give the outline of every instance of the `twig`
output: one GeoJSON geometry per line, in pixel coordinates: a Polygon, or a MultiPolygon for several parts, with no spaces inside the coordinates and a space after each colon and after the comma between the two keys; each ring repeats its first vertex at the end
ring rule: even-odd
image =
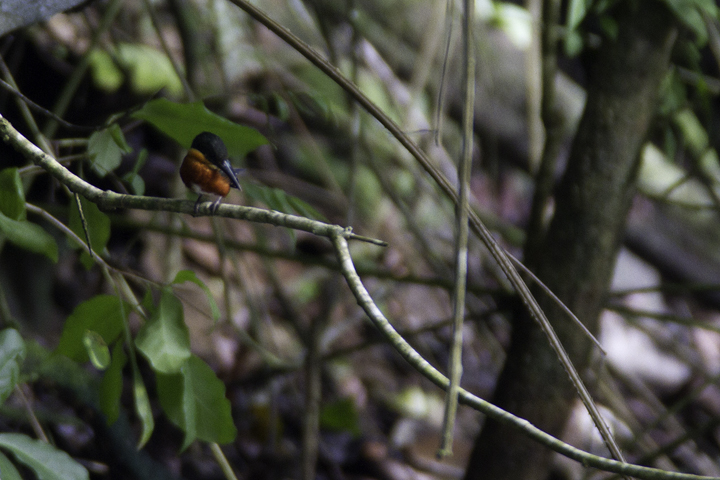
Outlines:
{"type": "Polygon", "coordinates": [[[36,103],[23,94],[9,83],[1,79],[0,80],[0,86],[23,102],[29,107],[41,114],[51,118],[57,122],[62,126],[71,129],[86,131],[96,131],[105,127],[103,126],[85,126],[79,125],[69,122],[36,103]]]}
{"type": "MultiPolygon", "coordinates": [[[[717,478],[672,472],[617,461],[590,454],[561,441],[536,427],[526,420],[515,416],[484,400],[460,388],[458,392],[459,402],[479,411],[499,422],[521,430],[530,438],[565,456],[581,463],[585,466],[646,480],[718,480],[717,478]]],[[[400,355],[425,377],[439,387],[446,390],[449,385],[449,380],[426,360],[399,334],[373,301],[355,270],[346,239],[339,235],[331,236],[344,275],[349,287],[361,306],[375,326],[400,355]]]]}
{"type": "MultiPolygon", "coordinates": [[[[196,213],[193,201],[122,194],[115,192],[102,190],[79,178],[62,165],[53,157],[45,153],[19,133],[7,120],[0,115],[0,139],[12,146],[28,160],[40,166],[72,191],[81,195],[106,210],[130,208],[134,209],[205,215],[213,214],[213,202],[206,202],[199,205],[196,213]]],[[[335,234],[347,239],[364,241],[380,246],[387,245],[384,241],[354,234],[351,228],[328,224],[307,218],[254,207],[222,204],[214,214],[219,216],[275,225],[304,231],[329,238],[335,234]]]]}

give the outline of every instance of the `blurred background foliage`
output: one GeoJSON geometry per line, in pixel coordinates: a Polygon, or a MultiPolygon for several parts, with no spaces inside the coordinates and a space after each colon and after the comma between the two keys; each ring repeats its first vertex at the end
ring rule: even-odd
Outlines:
{"type": "MultiPolygon", "coordinates": [[[[78,460],[93,478],[227,478],[209,442],[218,442],[239,478],[298,478],[312,464],[319,478],[461,478],[483,418],[468,409],[460,409],[453,458],[436,462],[443,394],[406,365],[367,323],[338,272],[326,239],[245,222],[133,210],[102,212],[88,202],[82,203],[94,249],[124,279],[145,310],[119,306],[117,286],[80,245],[35,209],[40,208],[85,239],[75,200],[68,191],[5,144],[0,144],[0,320],[10,343],[7,352],[16,388],[0,407],[0,431],[49,436],[51,444],[78,460]],[[172,402],[208,395],[223,418],[188,417],[189,408],[172,402]],[[157,329],[177,333],[175,359],[157,355],[157,329]],[[312,440],[304,423],[314,404],[321,434],[312,440]],[[203,381],[192,397],[173,391],[192,377],[203,381]],[[130,338],[137,340],[138,359],[128,359],[130,338]],[[77,313],[91,305],[95,320],[77,313]]],[[[355,232],[388,241],[388,248],[354,243],[353,255],[372,296],[398,329],[428,361],[445,371],[450,337],[454,207],[391,136],[318,69],[234,5],[220,0],[95,1],[0,36],[1,77],[25,96],[81,128],[60,124],[35,110],[25,114],[11,88],[0,89],[0,113],[37,145],[46,146],[67,167],[96,186],[124,193],[191,199],[178,177],[178,166],[204,114],[263,134],[231,150],[234,164],[244,167],[242,193],[233,192],[225,202],[260,206],[353,226],[355,232]],[[166,115],[177,121],[164,129],[148,117],[159,101],[188,107],[166,115]]],[[[642,158],[638,184],[599,337],[609,355],[592,365],[598,393],[629,460],[668,469],[720,477],[720,391],[716,384],[720,369],[720,263],[718,125],[720,28],[713,2],[666,0],[682,26],[642,158]]],[[[459,4],[405,0],[301,1],[262,1],[269,15],[325,56],[417,142],[451,180],[461,147],[459,4]]],[[[477,81],[472,206],[510,252],[521,259],[543,139],[536,65],[540,55],[533,5],[477,0],[477,81]]],[[[512,292],[480,241],[472,240],[470,251],[463,387],[486,399],[491,396],[509,344],[512,292]]],[[[564,4],[553,110],[559,136],[557,178],[563,171],[584,104],[587,68],[598,45],[615,33],[614,2],[571,1],[564,4]]],[[[583,449],[603,452],[581,410],[572,415],[564,437],[583,449]]],[[[590,474],[575,463],[556,459],[550,477],[576,479],[590,474]]],[[[0,448],[12,453],[38,447],[26,438],[2,437],[0,448]]],[[[82,473],[41,477],[40,465],[17,460],[41,478],[82,478],[82,473]]]]}

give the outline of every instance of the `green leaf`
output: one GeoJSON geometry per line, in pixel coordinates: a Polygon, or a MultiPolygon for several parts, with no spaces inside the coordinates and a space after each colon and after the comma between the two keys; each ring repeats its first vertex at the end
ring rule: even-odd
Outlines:
{"type": "Polygon", "coordinates": [[[6,168],[0,171],[0,211],[10,219],[21,221],[26,219],[24,190],[20,176],[17,168],[6,168]]]}
{"type": "Polygon", "coordinates": [[[1,453],[0,454],[0,471],[2,474],[2,480],[23,480],[20,474],[8,457],[1,453]]]}
{"type": "Polygon", "coordinates": [[[131,185],[132,191],[137,195],[144,195],[145,185],[143,178],[138,175],[139,170],[144,166],[148,156],[148,151],[144,148],[140,150],[134,165],[131,171],[122,176],[124,181],[131,185]]]}
{"type": "Polygon", "coordinates": [[[148,316],[152,316],[155,311],[155,306],[151,289],[146,289],[145,293],[141,302],[141,307],[147,312],[148,316]]]}
{"type": "Polygon", "coordinates": [[[110,129],[105,129],[93,133],[89,138],[88,143],[88,152],[93,170],[101,177],[103,177],[120,166],[123,152],[114,139],[110,129]]]}
{"type": "Polygon", "coordinates": [[[108,131],[116,145],[123,153],[131,153],[132,149],[129,144],[128,144],[120,127],[117,123],[113,123],[106,131],[108,131]]]}
{"type": "Polygon", "coordinates": [[[277,188],[273,188],[269,190],[269,198],[272,203],[272,209],[282,212],[295,212],[292,206],[288,200],[288,195],[282,190],[277,188]]]}
{"type": "Polygon", "coordinates": [[[220,311],[216,302],[206,284],[199,279],[193,271],[189,270],[183,270],[178,272],[173,281],[172,284],[179,284],[190,281],[200,287],[204,292],[208,300],[211,311],[211,316],[216,323],[220,317],[220,311]]]}
{"type": "Polygon", "coordinates": [[[617,39],[619,32],[619,26],[617,20],[613,17],[609,15],[601,15],[598,19],[599,24],[606,37],[613,40],[617,39]]]}
{"type": "Polygon", "coordinates": [[[673,118],[674,122],[681,131],[684,143],[694,156],[698,157],[709,147],[709,137],[707,132],[695,114],[691,109],[687,108],[677,112],[673,118]]]}
{"type": "Polygon", "coordinates": [[[169,95],[177,97],[183,94],[183,89],[181,81],[168,57],[162,52],[150,46],[133,43],[121,43],[117,49],[118,62],[130,72],[130,80],[132,88],[136,93],[151,95],[162,89],[166,90],[169,95]]]}
{"type": "Polygon", "coordinates": [[[163,289],[159,305],[154,313],[136,335],[136,346],[150,362],[156,372],[168,374],[178,373],[191,354],[190,349],[190,339],[188,329],[184,322],[183,308],[182,304],[175,296],[170,288],[163,289]]]}
{"type": "Polygon", "coordinates": [[[260,146],[268,143],[267,139],[255,129],[234,123],[209,111],[201,101],[185,104],[172,102],[164,98],[160,98],[149,102],[140,110],[132,114],[133,117],[147,121],[186,148],[190,148],[193,138],[203,131],[211,131],[222,138],[231,157],[243,158],[250,152],[260,146]]]}
{"type": "Polygon", "coordinates": [[[0,405],[2,405],[12,392],[18,382],[21,365],[25,357],[25,342],[16,329],[5,329],[0,332],[0,405]]]}
{"type": "Polygon", "coordinates": [[[41,227],[31,222],[14,220],[0,213],[0,237],[4,237],[13,244],[23,249],[36,253],[42,254],[46,256],[55,264],[58,259],[58,248],[54,238],[50,235],[41,227]]]}
{"type": "Polygon", "coordinates": [[[39,480],[89,480],[89,475],[86,469],[64,452],[44,442],[32,439],[26,435],[13,433],[1,433],[0,438],[0,448],[12,453],[16,459],[34,471],[39,480]]]}
{"type": "Polygon", "coordinates": [[[592,0],[571,0],[568,4],[568,9],[566,27],[566,32],[569,33],[576,29],[586,16],[592,4],[592,0]]]}
{"type": "Polygon", "coordinates": [[[65,323],[58,346],[55,352],[66,356],[78,362],[87,362],[89,358],[88,353],[84,345],[85,332],[89,330],[96,332],[106,344],[111,344],[118,338],[122,331],[126,319],[123,314],[129,312],[129,305],[121,301],[118,297],[109,295],[98,295],[77,306],[68,318],[65,323]]]}
{"type": "Polygon", "coordinates": [[[104,341],[101,335],[94,331],[90,330],[86,330],[83,336],[83,344],[89,357],[90,361],[96,369],[103,371],[109,366],[111,359],[109,349],[107,345],[104,341]]]}
{"type": "Polygon", "coordinates": [[[714,4],[712,0],[664,0],[680,22],[681,22],[695,34],[696,38],[695,43],[702,46],[706,44],[708,37],[707,29],[703,17],[703,13],[712,18],[718,19],[718,7],[714,4]]]}
{"type": "Polygon", "coordinates": [[[359,436],[361,432],[358,412],[354,402],[351,398],[343,398],[327,405],[322,408],[320,415],[320,426],[331,431],[342,432],[347,432],[354,436],[359,436]]]}
{"type": "MultiPolygon", "coordinates": [[[[109,217],[98,209],[97,205],[81,196],[78,196],[86,222],[92,248],[94,252],[99,253],[103,252],[110,238],[111,232],[111,223],[109,217]]],[[[71,202],[69,206],[69,226],[74,233],[80,238],[86,241],[86,236],[77,206],[76,202],[71,202]]],[[[81,261],[88,270],[95,262],[86,250],[81,257],[81,261]]],[[[83,248],[87,250],[86,244],[80,245],[72,242],[76,248],[83,248]]]]}
{"type": "MultiPolygon", "coordinates": [[[[163,410],[168,418],[177,426],[185,432],[185,436],[183,449],[193,441],[197,437],[196,428],[196,422],[194,416],[194,409],[185,403],[185,390],[184,375],[181,373],[166,375],[157,373],[156,378],[158,399],[163,410]]],[[[193,398],[191,392],[188,396],[188,402],[193,398]]]]}
{"type": "Polygon", "coordinates": [[[102,379],[99,390],[99,398],[100,407],[107,419],[108,424],[113,424],[119,416],[120,410],[120,401],[122,390],[123,380],[122,371],[127,361],[127,356],[124,351],[123,346],[123,342],[118,341],[113,349],[111,362],[102,379]]]}
{"type": "Polygon", "coordinates": [[[130,173],[137,175],[140,170],[145,164],[149,154],[147,149],[142,148],[138,154],[134,165],[130,173]]]}
{"type": "Polygon", "coordinates": [[[125,77],[121,70],[117,66],[110,55],[106,52],[98,49],[93,49],[88,57],[91,76],[96,86],[107,93],[113,93],[119,89],[122,85],[125,77]]]}
{"type": "Polygon", "coordinates": [[[137,446],[138,449],[142,448],[150,438],[154,429],[154,420],[151,406],[147,392],[140,373],[135,362],[132,362],[133,374],[133,388],[135,403],[135,407],[138,417],[141,421],[142,429],[142,433],[137,446]]]}
{"type": "Polygon", "coordinates": [[[294,196],[286,194],[287,200],[292,207],[294,211],[301,216],[308,218],[314,219],[320,221],[326,221],[325,216],[320,213],[313,207],[307,203],[294,196]]]}
{"type": "Polygon", "coordinates": [[[582,36],[576,31],[570,31],[565,35],[563,44],[564,46],[565,53],[569,58],[573,58],[577,56],[582,50],[584,46],[584,42],[582,36]]]}
{"type": "Polygon", "coordinates": [[[142,177],[135,175],[131,173],[127,173],[122,177],[124,182],[130,185],[131,191],[136,195],[144,195],[145,189],[145,183],[142,177]]]}
{"type": "Polygon", "coordinates": [[[230,403],[225,396],[225,387],[208,365],[197,356],[192,356],[187,361],[179,374],[171,375],[157,375],[158,396],[160,403],[169,419],[185,432],[184,449],[196,438],[208,442],[223,444],[233,442],[237,433],[231,414],[230,403]]]}
{"type": "Polygon", "coordinates": [[[268,187],[249,182],[243,184],[243,190],[248,198],[264,203],[271,209],[288,214],[299,215],[318,220],[324,220],[324,216],[308,204],[298,198],[288,194],[284,191],[280,189],[268,187]]]}

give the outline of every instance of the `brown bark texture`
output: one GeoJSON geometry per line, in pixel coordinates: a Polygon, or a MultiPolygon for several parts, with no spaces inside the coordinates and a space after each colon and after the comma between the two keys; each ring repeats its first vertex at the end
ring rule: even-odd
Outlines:
{"type": "MultiPolygon", "coordinates": [[[[675,21],[663,3],[653,0],[620,2],[616,13],[619,29],[616,40],[605,39],[588,64],[588,95],[584,113],[574,140],[567,169],[555,192],[555,213],[544,237],[532,237],[526,247],[526,263],[593,332],[597,331],[598,319],[607,290],[634,189],[639,153],[654,113],[660,81],[668,71],[670,54],[676,34],[675,21]]],[[[563,428],[576,392],[541,330],[523,309],[518,308],[513,323],[513,332],[506,363],[498,381],[493,403],[529,421],[550,434],[557,436],[563,428]]],[[[494,479],[531,480],[546,478],[551,454],[549,450],[528,439],[516,429],[488,420],[476,441],[466,473],[466,480],[494,479]]],[[[581,373],[587,367],[592,351],[591,342],[550,299],[535,289],[534,293],[553,325],[575,366],[581,373]]]]}

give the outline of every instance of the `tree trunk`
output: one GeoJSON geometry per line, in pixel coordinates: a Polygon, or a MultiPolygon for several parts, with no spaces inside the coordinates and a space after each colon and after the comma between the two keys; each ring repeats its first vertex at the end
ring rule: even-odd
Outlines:
{"type": "MultiPolygon", "coordinates": [[[[526,263],[590,329],[595,332],[631,201],[634,194],[639,152],[654,114],[659,84],[668,70],[670,53],[676,33],[674,18],[662,2],[650,0],[620,2],[616,12],[619,30],[616,40],[606,40],[590,60],[587,104],[573,144],[568,166],[555,194],[555,214],[544,238],[532,237],[526,247],[526,263]]],[[[557,358],[540,329],[524,310],[519,308],[514,319],[511,346],[494,395],[495,404],[525,419],[552,435],[558,435],[564,427],[575,392],[557,358]]],[[[486,479],[503,480],[542,479],[546,477],[551,452],[527,438],[517,430],[488,420],[476,442],[466,474],[466,480],[486,479]]],[[[578,370],[582,372],[587,366],[592,347],[588,339],[551,300],[535,289],[535,294],[578,370]]]]}

